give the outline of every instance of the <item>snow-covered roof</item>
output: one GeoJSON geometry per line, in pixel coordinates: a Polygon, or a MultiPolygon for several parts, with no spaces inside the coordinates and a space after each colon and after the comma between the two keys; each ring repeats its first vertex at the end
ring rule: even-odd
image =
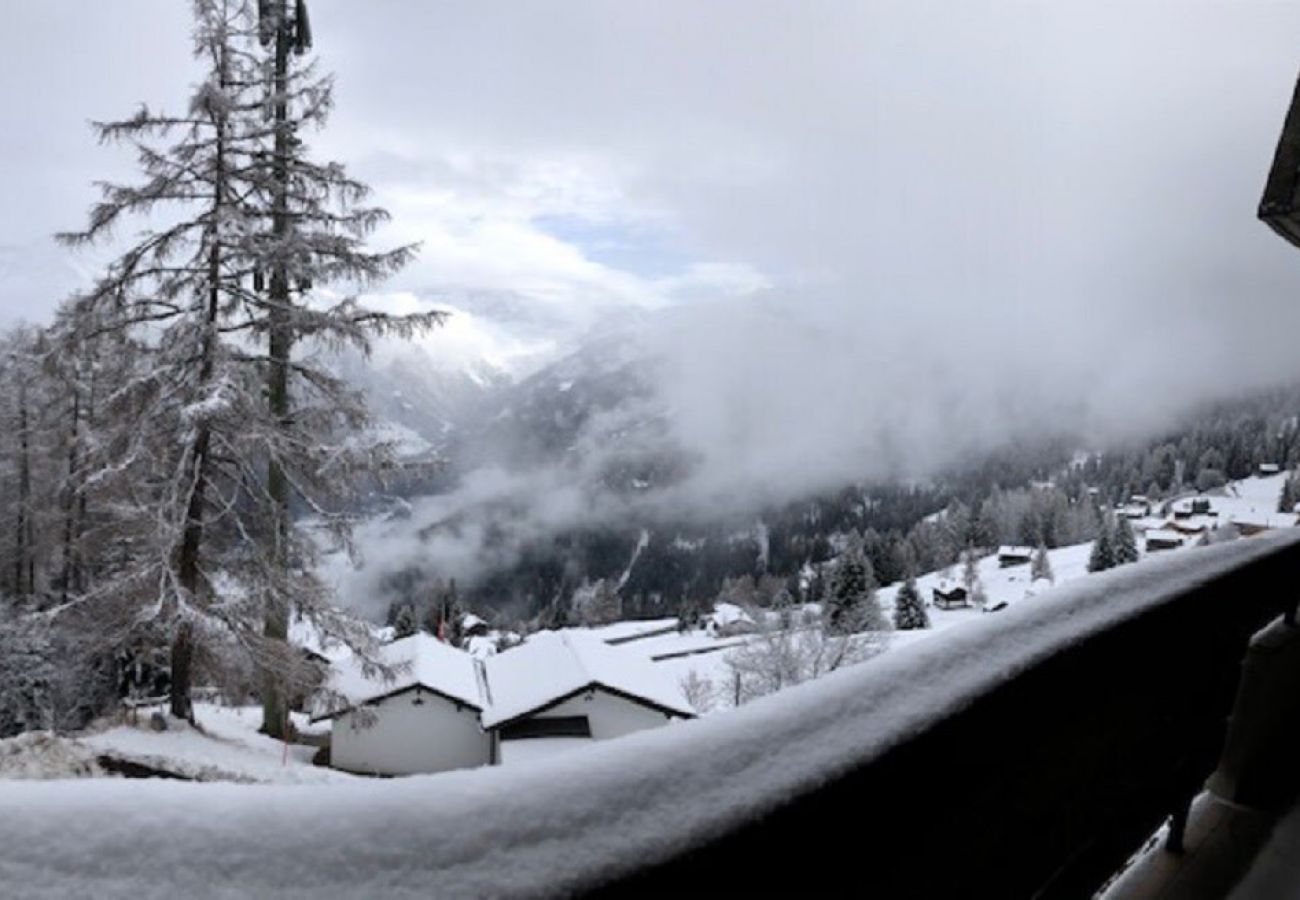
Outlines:
{"type": "Polygon", "coordinates": [[[295,616],[290,622],[287,637],[289,643],[313,655],[332,663],[341,661],[351,656],[351,650],[343,643],[324,636],[314,622],[308,618],[295,616]]]}
{"type": "Polygon", "coordinates": [[[1251,512],[1233,514],[1228,519],[1231,523],[1258,528],[1287,528],[1296,526],[1298,517],[1295,513],[1255,513],[1251,512]]]}
{"type": "Polygon", "coordinates": [[[1025,557],[1031,557],[1034,552],[1034,548],[1027,546],[1007,545],[999,546],[998,553],[999,556],[1025,557]]]}
{"type": "Polygon", "coordinates": [[[1181,543],[1184,539],[1184,535],[1168,529],[1153,529],[1147,531],[1144,536],[1146,540],[1151,541],[1151,540],[1181,543]]]}
{"type": "Polygon", "coordinates": [[[524,643],[485,660],[483,664],[492,702],[483,712],[481,719],[484,728],[492,728],[536,711],[590,687],[600,687],[678,715],[694,717],[695,713],[670,675],[639,654],[608,645],[595,636],[570,631],[538,633],[524,643]]]}
{"type": "Polygon", "coordinates": [[[735,604],[724,602],[715,604],[710,619],[717,626],[723,626],[738,623],[753,623],[753,618],[741,607],[735,604]]]}
{"type": "Polygon", "coordinates": [[[347,704],[318,714],[317,719],[339,714],[362,703],[419,686],[480,710],[487,706],[479,664],[472,655],[421,632],[383,646],[380,651],[381,661],[386,665],[401,668],[391,680],[366,675],[359,660],[349,658],[333,665],[328,687],[345,698],[347,704]]]}

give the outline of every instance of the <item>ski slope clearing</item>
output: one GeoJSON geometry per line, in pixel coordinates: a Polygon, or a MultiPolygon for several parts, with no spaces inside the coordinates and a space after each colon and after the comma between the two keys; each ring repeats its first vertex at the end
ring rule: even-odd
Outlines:
{"type": "Polygon", "coordinates": [[[488,768],[401,779],[318,785],[243,785],[101,780],[11,783],[0,794],[0,884],[21,884],[31,898],[79,896],[147,898],[248,896],[294,898],[518,896],[575,890],[632,864],[651,861],[760,814],[814,784],[864,762],[1027,667],[1091,633],[1161,604],[1230,568],[1300,542],[1300,534],[1291,531],[1193,550],[1110,571],[954,630],[948,640],[918,642],[720,715],[660,728],[519,767],[488,768]]]}

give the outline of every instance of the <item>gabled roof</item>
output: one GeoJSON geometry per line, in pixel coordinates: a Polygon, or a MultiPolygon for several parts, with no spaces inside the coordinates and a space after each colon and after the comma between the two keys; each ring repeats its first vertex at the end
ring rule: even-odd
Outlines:
{"type": "Polygon", "coordinates": [[[485,688],[478,663],[471,655],[422,632],[384,645],[380,651],[381,662],[390,666],[404,666],[391,681],[367,676],[358,660],[351,658],[335,663],[327,687],[345,698],[346,703],[316,715],[317,719],[335,716],[362,704],[419,686],[480,711],[488,705],[485,688]]]}
{"type": "Polygon", "coordinates": [[[691,716],[696,714],[668,672],[638,654],[609,646],[595,636],[569,632],[543,632],[532,636],[523,644],[500,653],[482,662],[493,703],[482,712],[481,720],[484,728],[493,728],[546,708],[588,689],[599,688],[672,715],[691,716]]]}

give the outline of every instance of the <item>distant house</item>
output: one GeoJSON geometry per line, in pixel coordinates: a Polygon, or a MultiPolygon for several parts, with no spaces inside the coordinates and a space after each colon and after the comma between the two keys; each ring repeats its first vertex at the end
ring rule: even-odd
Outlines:
{"type": "Polygon", "coordinates": [[[1281,471],[1281,467],[1278,463],[1264,462],[1258,465],[1257,474],[1260,476],[1270,476],[1279,474],[1281,471]]]}
{"type": "Polygon", "coordinates": [[[942,583],[933,589],[932,598],[934,606],[943,609],[961,608],[969,606],[968,591],[962,584],[954,584],[942,583]]]}
{"type": "Polygon", "coordinates": [[[485,669],[493,703],[482,715],[483,728],[492,736],[491,759],[494,763],[517,761],[564,750],[575,743],[608,739],[663,725],[672,720],[692,718],[695,713],[668,672],[637,653],[609,646],[594,636],[570,631],[537,633],[520,646],[486,660],[485,669]]]}
{"type": "Polygon", "coordinates": [[[1198,516],[1218,516],[1209,497],[1191,497],[1178,500],[1172,504],[1171,509],[1174,519],[1186,519],[1198,516]]]}
{"type": "Polygon", "coordinates": [[[487,636],[489,629],[489,625],[484,619],[472,613],[466,613],[461,620],[461,634],[466,637],[478,637],[487,636]]]}
{"type": "Polygon", "coordinates": [[[1203,519],[1199,520],[1190,517],[1181,519],[1175,517],[1166,524],[1167,529],[1182,535],[1195,536],[1205,533],[1208,529],[1208,525],[1203,519]]]}
{"type": "Polygon", "coordinates": [[[1278,528],[1294,527],[1300,518],[1294,513],[1245,513],[1232,516],[1230,520],[1242,536],[1247,537],[1278,528]]]}
{"type": "Polygon", "coordinates": [[[1030,564],[1034,551],[1032,547],[1004,545],[998,549],[998,560],[1000,567],[1005,568],[1030,564]]]}
{"type": "Polygon", "coordinates": [[[404,775],[480,766],[556,752],[575,744],[615,737],[696,714],[669,673],[634,651],[611,647],[596,637],[570,633],[544,632],[482,661],[423,632],[382,647],[382,662],[393,669],[393,678],[385,681],[350,659],[335,663],[322,707],[312,721],[331,720],[330,765],[357,774],[404,775]]]}
{"type": "Polygon", "coordinates": [[[1153,529],[1146,532],[1144,536],[1146,552],[1153,552],[1176,549],[1183,545],[1185,539],[1178,532],[1166,529],[1153,529]]]}
{"type": "Polygon", "coordinates": [[[716,604],[712,613],[707,617],[706,628],[711,634],[720,637],[728,637],[752,633],[757,630],[757,626],[753,618],[744,608],[732,603],[721,602],[716,604]]]}

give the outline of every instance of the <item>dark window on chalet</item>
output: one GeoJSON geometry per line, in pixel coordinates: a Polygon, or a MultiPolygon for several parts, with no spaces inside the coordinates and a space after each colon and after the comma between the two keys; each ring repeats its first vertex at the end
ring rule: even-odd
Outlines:
{"type": "Polygon", "coordinates": [[[588,716],[571,716],[569,717],[537,717],[525,719],[503,726],[501,730],[501,740],[509,740],[551,737],[574,737],[591,738],[591,732],[588,716]]]}

